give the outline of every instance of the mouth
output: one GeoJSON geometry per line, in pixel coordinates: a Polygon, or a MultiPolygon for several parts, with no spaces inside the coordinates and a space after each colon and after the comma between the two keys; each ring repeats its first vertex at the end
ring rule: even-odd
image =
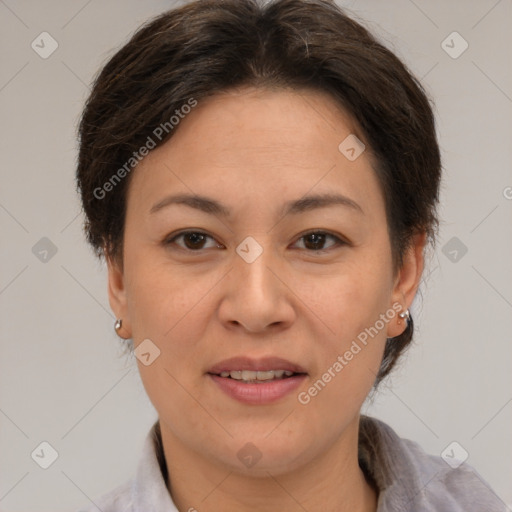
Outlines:
{"type": "Polygon", "coordinates": [[[261,405],[277,401],[289,394],[301,384],[308,375],[305,369],[295,363],[279,358],[253,359],[242,357],[226,360],[213,366],[207,373],[220,390],[236,400],[246,404],[261,405]]]}
{"type": "Polygon", "coordinates": [[[277,370],[260,371],[242,370],[223,371],[217,374],[214,373],[210,375],[216,375],[223,378],[232,379],[244,383],[258,384],[263,383],[286,379],[299,375],[306,375],[303,373],[298,373],[291,371],[281,369],[277,370]]]}

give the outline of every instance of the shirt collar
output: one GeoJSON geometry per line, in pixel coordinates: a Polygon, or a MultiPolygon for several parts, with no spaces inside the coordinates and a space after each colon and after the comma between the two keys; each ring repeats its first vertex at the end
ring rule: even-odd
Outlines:
{"type": "Polygon", "coordinates": [[[142,455],[137,468],[136,476],[133,488],[132,500],[135,511],[165,510],[169,512],[179,512],[172,499],[169,491],[166,486],[167,478],[167,468],[164,455],[159,421],[155,421],[145,440],[142,455]]]}

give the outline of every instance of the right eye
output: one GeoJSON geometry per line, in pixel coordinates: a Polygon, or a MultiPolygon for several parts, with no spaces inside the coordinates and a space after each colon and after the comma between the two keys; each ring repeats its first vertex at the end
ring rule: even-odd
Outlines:
{"type": "MultiPolygon", "coordinates": [[[[175,235],[170,238],[166,238],[164,242],[164,246],[168,246],[172,244],[175,244],[182,249],[192,252],[197,252],[205,248],[205,241],[208,239],[215,240],[211,236],[203,232],[197,231],[184,231],[175,235]],[[183,245],[182,245],[176,241],[183,239],[183,245]]],[[[222,248],[217,243],[213,245],[215,247],[222,248]]]]}

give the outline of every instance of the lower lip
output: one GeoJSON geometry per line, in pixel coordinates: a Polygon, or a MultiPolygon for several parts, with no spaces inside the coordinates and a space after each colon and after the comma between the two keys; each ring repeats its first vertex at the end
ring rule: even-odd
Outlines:
{"type": "Polygon", "coordinates": [[[246,383],[230,378],[225,378],[218,375],[209,374],[213,381],[229,396],[243,403],[248,404],[261,405],[275,402],[287,395],[300,386],[306,377],[305,373],[282,379],[261,383],[246,383]]]}

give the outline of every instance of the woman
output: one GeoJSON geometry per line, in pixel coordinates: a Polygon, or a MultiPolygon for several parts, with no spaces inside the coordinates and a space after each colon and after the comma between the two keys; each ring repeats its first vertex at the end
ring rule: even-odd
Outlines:
{"type": "Polygon", "coordinates": [[[366,396],[387,376],[413,337],[413,321],[409,311],[423,271],[425,247],[435,239],[441,164],[432,110],[422,87],[397,58],[329,0],[278,0],[262,6],[253,0],[197,1],[163,14],[143,27],[106,65],[96,80],[81,121],[77,179],[86,216],[87,239],[107,263],[109,297],[119,337],[132,341],[143,384],[159,418],[149,433],[135,478],[94,502],[103,511],[379,511],[495,511],[505,507],[467,463],[453,469],[440,458],[426,455],[417,444],[399,438],[388,425],[359,413],[366,396]]]}

